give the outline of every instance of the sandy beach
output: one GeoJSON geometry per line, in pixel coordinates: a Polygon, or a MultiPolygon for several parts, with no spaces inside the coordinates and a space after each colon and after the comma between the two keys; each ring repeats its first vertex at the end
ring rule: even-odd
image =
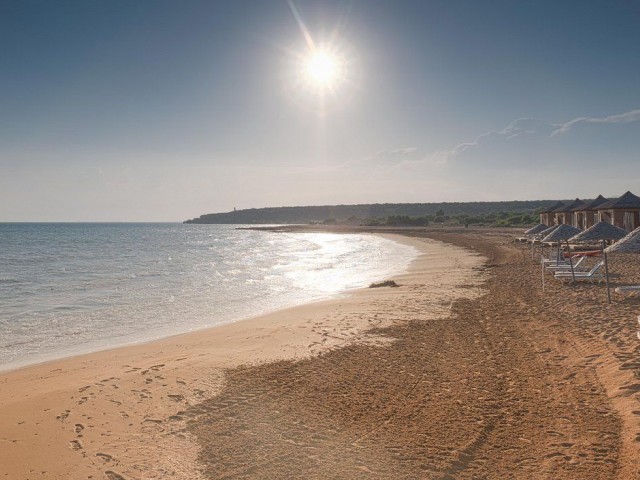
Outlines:
{"type": "MultiPolygon", "coordinates": [[[[640,477],[640,393],[637,328],[640,300],[619,298],[607,306],[604,286],[571,286],[549,281],[543,294],[538,266],[525,247],[513,243],[514,231],[472,229],[411,229],[377,231],[416,246],[422,253],[406,273],[393,279],[401,286],[358,290],[342,298],[297,307],[260,317],[146,344],[84,355],[0,374],[0,478],[20,479],[281,478],[483,478],[624,479],[640,477]]],[[[638,268],[624,258],[611,258],[618,284],[639,283],[638,268]]]]}

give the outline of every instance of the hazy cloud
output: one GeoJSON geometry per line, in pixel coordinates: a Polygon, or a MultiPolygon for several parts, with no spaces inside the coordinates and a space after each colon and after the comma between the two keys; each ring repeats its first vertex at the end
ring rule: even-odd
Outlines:
{"type": "Polygon", "coordinates": [[[468,150],[500,141],[508,141],[518,137],[526,135],[533,136],[548,136],[553,130],[553,125],[542,123],[533,118],[521,118],[515,120],[501,130],[491,131],[478,135],[474,140],[461,143],[450,150],[438,151],[427,155],[422,159],[421,163],[436,166],[445,164],[468,150]]]}
{"type": "Polygon", "coordinates": [[[501,130],[487,132],[477,136],[473,141],[461,143],[449,151],[436,152],[435,154],[446,162],[460,155],[468,150],[498,141],[507,141],[524,136],[547,138],[567,133],[575,127],[584,124],[625,124],[640,121],[640,109],[604,117],[579,117],[564,123],[554,124],[542,122],[532,118],[522,118],[515,120],[501,130]]]}
{"type": "Polygon", "coordinates": [[[379,151],[372,155],[362,158],[348,161],[335,167],[340,170],[346,169],[349,170],[354,169],[358,170],[365,167],[372,172],[389,168],[394,168],[403,163],[416,161],[422,155],[416,147],[405,147],[401,148],[384,150],[379,151]]]}
{"type": "Polygon", "coordinates": [[[408,147],[397,149],[380,151],[362,161],[367,164],[384,165],[393,165],[401,163],[415,156],[418,151],[417,147],[408,147]]]}
{"type": "Polygon", "coordinates": [[[502,129],[488,132],[479,135],[471,141],[461,143],[450,150],[437,151],[427,154],[416,147],[411,147],[379,151],[373,155],[364,159],[347,163],[350,165],[367,165],[375,169],[400,166],[407,167],[442,166],[465,153],[476,148],[487,147],[497,149],[515,139],[524,137],[546,139],[570,132],[572,128],[584,124],[624,124],[640,121],[640,108],[625,113],[603,117],[584,117],[576,118],[564,123],[556,124],[543,122],[536,119],[528,117],[516,119],[502,129]]]}
{"type": "Polygon", "coordinates": [[[421,149],[413,147],[381,151],[359,163],[364,164],[380,169],[387,167],[403,167],[410,170],[416,167],[432,166],[436,167],[446,164],[451,153],[446,151],[427,154],[421,149]]]}
{"type": "Polygon", "coordinates": [[[521,136],[548,136],[553,130],[553,126],[539,121],[533,118],[521,118],[515,120],[501,130],[487,132],[478,136],[472,141],[459,144],[449,152],[449,158],[457,156],[469,149],[497,140],[504,140],[508,141],[521,136]]]}
{"type": "Polygon", "coordinates": [[[625,113],[603,117],[580,117],[561,124],[554,124],[555,129],[550,136],[554,136],[567,133],[576,126],[584,124],[625,124],[640,121],[640,109],[636,109],[625,113]]]}
{"type": "Polygon", "coordinates": [[[498,133],[506,138],[508,140],[524,135],[531,135],[546,136],[551,133],[553,126],[549,124],[539,121],[533,118],[521,118],[514,121],[498,133]]]}

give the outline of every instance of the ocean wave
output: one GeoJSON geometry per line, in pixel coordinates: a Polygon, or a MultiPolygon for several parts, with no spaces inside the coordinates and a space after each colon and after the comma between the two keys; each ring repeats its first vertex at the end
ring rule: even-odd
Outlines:
{"type": "Polygon", "coordinates": [[[11,327],[2,326],[3,343],[10,346],[0,349],[0,366],[17,362],[29,363],[29,358],[55,357],[62,352],[74,351],[80,353],[137,341],[143,341],[237,320],[327,297],[356,286],[364,286],[373,279],[388,276],[404,268],[414,256],[413,249],[379,237],[358,235],[312,234],[273,234],[268,232],[240,231],[231,226],[215,226],[210,229],[190,229],[182,225],[132,225],[114,227],[106,225],[76,230],[71,228],[49,233],[46,246],[32,235],[17,236],[7,247],[7,254],[0,258],[0,319],[11,319],[11,327]],[[14,262],[16,258],[38,258],[38,262],[14,262]],[[64,238],[58,238],[59,232],[70,234],[64,238]],[[215,249],[202,248],[215,242],[215,249]]]}

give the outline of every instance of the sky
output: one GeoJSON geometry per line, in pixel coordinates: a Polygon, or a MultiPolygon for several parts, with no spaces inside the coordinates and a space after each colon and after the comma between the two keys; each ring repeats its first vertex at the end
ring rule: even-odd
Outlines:
{"type": "Polygon", "coordinates": [[[258,207],[367,203],[522,200],[615,197],[629,190],[640,193],[640,2],[636,0],[547,1],[489,0],[204,0],[58,0],[0,0],[0,221],[181,221],[207,213],[258,207]],[[309,73],[309,60],[321,50],[331,62],[330,80],[320,80],[309,73]]]}

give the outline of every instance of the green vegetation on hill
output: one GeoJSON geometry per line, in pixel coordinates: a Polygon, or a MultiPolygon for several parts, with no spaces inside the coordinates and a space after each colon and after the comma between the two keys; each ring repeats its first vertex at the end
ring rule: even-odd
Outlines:
{"type": "Polygon", "coordinates": [[[428,226],[430,223],[467,226],[474,225],[503,227],[532,225],[538,223],[538,215],[534,213],[528,214],[524,214],[516,212],[500,212],[483,215],[470,216],[465,214],[450,216],[442,214],[430,215],[420,217],[398,216],[391,216],[383,218],[364,219],[361,224],[367,226],[428,226]]]}
{"type": "Polygon", "coordinates": [[[330,206],[308,206],[267,208],[236,210],[230,212],[206,214],[184,223],[211,224],[306,224],[311,223],[365,225],[381,225],[398,226],[402,225],[425,226],[431,223],[439,223],[467,225],[492,225],[501,226],[533,224],[537,222],[537,211],[555,204],[555,199],[534,201],[425,203],[340,205],[330,206]]]}

